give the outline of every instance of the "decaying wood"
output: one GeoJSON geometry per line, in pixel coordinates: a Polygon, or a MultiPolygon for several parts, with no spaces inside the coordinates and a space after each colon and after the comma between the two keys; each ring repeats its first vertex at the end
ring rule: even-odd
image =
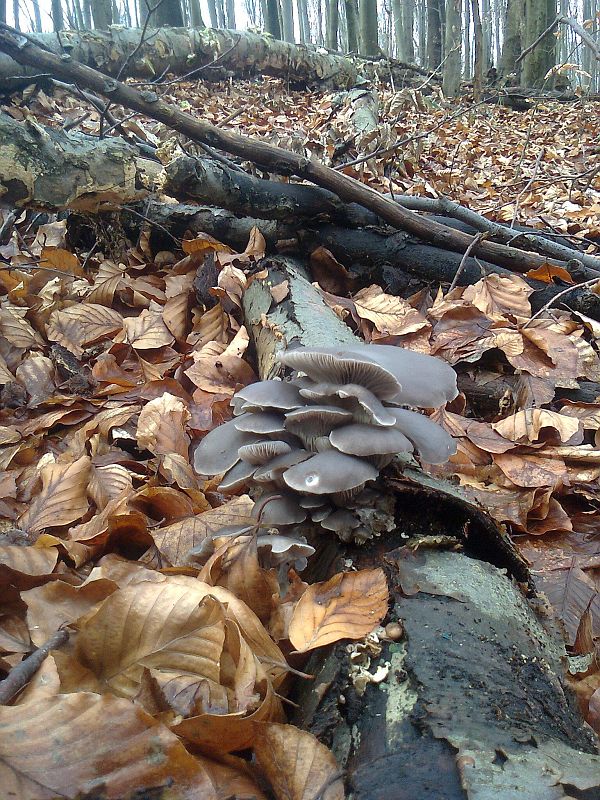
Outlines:
{"type": "MultiPolygon", "coordinates": [[[[391,71],[397,85],[410,84],[412,76],[424,72],[417,67],[399,62],[367,62],[332,53],[311,46],[291,44],[258,32],[205,28],[147,28],[143,39],[141,29],[113,26],[107,30],[68,31],[27,34],[33,42],[59,56],[67,52],[75,60],[115,77],[123,69],[122,76],[153,80],[166,72],[197,77],[224,77],[229,71],[242,75],[264,74],[306,83],[320,82],[333,87],[352,88],[360,77],[388,79],[391,71]]],[[[0,86],[9,87],[24,83],[18,76],[36,74],[31,70],[24,71],[11,59],[5,55],[0,57],[0,86]]]]}
{"type": "MultiPolygon", "coordinates": [[[[153,92],[142,92],[106,76],[71,59],[62,59],[28,41],[23,44],[5,25],[0,32],[0,49],[22,64],[32,66],[109,97],[112,101],[151,117],[186,135],[193,141],[215,147],[257,164],[273,172],[299,176],[333,192],[343,200],[360,204],[379,216],[393,227],[403,229],[443,249],[464,252],[472,242],[472,236],[426,219],[400,206],[390,199],[352,178],[305,157],[261,141],[223,130],[183,112],[159,99],[153,92]]],[[[553,262],[541,255],[523,251],[493,242],[481,241],[473,253],[491,262],[510,269],[523,272],[553,262]]]]}
{"type": "Polygon", "coordinates": [[[121,140],[108,138],[102,140],[76,133],[69,134],[38,125],[30,119],[23,122],[17,122],[8,115],[0,112],[0,187],[2,191],[3,202],[17,208],[33,205],[38,208],[55,211],[68,208],[91,211],[137,201],[144,198],[148,192],[147,186],[156,178],[160,165],[139,155],[138,151],[121,140]],[[142,182],[145,175],[146,185],[142,182]]]}
{"type": "MultiPolygon", "coordinates": [[[[358,568],[385,566],[392,600],[388,621],[399,622],[406,636],[375,641],[366,668],[374,680],[359,676],[345,643],[318,651],[304,668],[316,678],[299,686],[297,722],[330,744],[346,774],[346,796],[358,800],[493,798],[500,800],[558,800],[568,795],[570,786],[582,792],[599,785],[600,765],[596,739],[584,725],[562,680],[564,646],[557,633],[522,590],[527,570],[494,524],[481,510],[471,508],[456,489],[414,471],[388,482],[389,490],[396,492],[396,530],[361,547],[336,545],[337,552],[329,565],[326,558],[311,569],[322,572],[347,569],[348,559],[358,568]],[[521,582],[521,589],[506,573],[505,568],[521,582]]],[[[285,259],[266,259],[267,277],[254,281],[244,295],[245,318],[255,344],[260,375],[263,379],[281,374],[274,355],[289,344],[350,343],[355,340],[348,328],[330,311],[293,262],[285,259]],[[280,303],[273,300],[271,288],[286,281],[289,292],[280,303]]]]}

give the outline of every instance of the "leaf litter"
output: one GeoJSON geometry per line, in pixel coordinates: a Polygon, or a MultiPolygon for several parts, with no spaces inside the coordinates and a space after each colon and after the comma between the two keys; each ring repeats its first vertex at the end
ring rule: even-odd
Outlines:
{"type": "MultiPolygon", "coordinates": [[[[339,574],[321,584],[306,585],[291,569],[283,586],[275,569],[262,566],[254,535],[228,541],[214,537],[222,526],[248,521],[249,497],[225,498],[192,471],[189,444],[231,417],[229,400],[238,389],[256,380],[240,309],[248,271],[265,252],[257,230],[242,254],[204,234],[184,241],[180,251],[153,253],[146,238],[118,253],[75,253],[68,247],[65,221],[52,220],[0,247],[7,269],[0,270],[0,527],[0,576],[4,597],[0,627],[1,667],[6,673],[63,625],[71,631],[68,645],[52,653],[13,705],[0,707],[0,745],[3,779],[15,797],[53,798],[102,789],[107,797],[124,797],[143,786],[169,786],[169,798],[263,796],[267,784],[277,797],[342,797],[342,785],[333,756],[311,735],[286,724],[287,655],[345,639],[362,640],[386,616],[387,586],[381,569],[339,574]],[[217,276],[199,302],[193,280],[207,257],[214,260],[217,276]],[[189,555],[210,542],[204,564],[189,555]],[[253,761],[237,754],[251,749],[253,761]]],[[[600,380],[596,322],[559,309],[532,319],[529,287],[521,277],[491,275],[468,287],[400,299],[376,284],[358,289],[344,267],[322,248],[311,261],[325,301],[366,340],[401,345],[443,358],[480,386],[497,377],[516,377],[497,408],[484,416],[474,413],[468,393],[433,415],[458,441],[458,451],[448,464],[428,469],[455,482],[512,533],[563,626],[571,654],[586,661],[569,675],[586,718],[600,732],[600,546],[597,535],[600,467],[600,403],[567,400],[565,392],[600,380]]],[[[367,161],[344,170],[380,190],[435,197],[445,195],[495,219],[549,227],[583,241],[598,234],[599,188],[596,178],[577,178],[591,149],[596,124],[581,109],[539,105],[532,121],[497,107],[449,114],[441,99],[406,90],[381,93],[386,124],[367,161]],[[384,148],[406,139],[392,174],[384,148]],[[567,129],[580,131],[577,145],[567,147],[567,129]],[[530,181],[540,148],[545,154],[535,181],[530,181]]],[[[271,78],[259,84],[238,83],[226,93],[199,85],[177,84],[172,96],[216,122],[239,110],[229,126],[335,164],[339,146],[351,133],[350,109],[337,109],[334,95],[285,91],[271,78]]],[[[57,125],[80,112],[78,101],[59,93],[51,99],[38,90],[27,113],[15,104],[5,109],[18,119],[31,112],[44,124],[57,125]]],[[[168,132],[154,123],[134,118],[124,124],[149,141],[159,142],[168,132]]],[[[95,133],[97,114],[91,111],[77,127],[95,133]]],[[[532,276],[549,283],[566,277],[549,269],[532,276]]]]}

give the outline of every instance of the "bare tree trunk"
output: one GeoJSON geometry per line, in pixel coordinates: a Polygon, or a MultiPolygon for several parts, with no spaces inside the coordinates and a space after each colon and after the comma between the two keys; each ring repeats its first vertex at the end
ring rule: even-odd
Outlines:
{"type": "Polygon", "coordinates": [[[40,9],[39,0],[32,0],[32,5],[34,17],[34,29],[37,33],[42,31],[42,23],[40,9]]]}
{"type": "Polygon", "coordinates": [[[297,11],[299,23],[300,35],[300,41],[303,43],[307,43],[311,42],[310,29],[310,25],[308,15],[308,11],[307,0],[297,0],[297,11]]]}
{"type": "Polygon", "coordinates": [[[212,28],[218,28],[218,23],[216,7],[216,0],[207,0],[210,22],[212,28]]]}
{"type": "Polygon", "coordinates": [[[431,71],[435,70],[440,66],[442,59],[442,17],[441,6],[444,0],[426,0],[427,32],[427,41],[426,45],[427,53],[427,66],[431,71]]]}
{"type": "MultiPolygon", "coordinates": [[[[555,64],[556,39],[553,32],[549,32],[523,59],[523,84],[529,87],[542,86],[547,73],[555,64]]],[[[534,43],[539,37],[551,24],[556,16],[556,0],[525,0],[525,42],[526,46],[534,43]]]]}
{"type": "Polygon", "coordinates": [[[283,40],[291,43],[295,42],[294,28],[293,9],[292,0],[281,0],[281,11],[283,34],[283,40]]]}
{"type": "Polygon", "coordinates": [[[501,60],[501,73],[504,79],[512,83],[519,83],[521,66],[516,64],[516,60],[524,48],[523,47],[523,30],[525,11],[525,0],[507,0],[505,34],[501,60]],[[513,74],[514,78],[509,78],[513,74]]]}
{"type": "Polygon", "coordinates": [[[339,5],[338,0],[327,0],[326,41],[326,46],[331,50],[338,51],[338,46],[339,11],[339,5]]]}
{"type": "Polygon", "coordinates": [[[491,56],[492,48],[492,19],[491,4],[490,0],[481,0],[481,7],[480,12],[482,32],[482,52],[481,56],[482,66],[482,76],[492,65],[493,60],[491,56]]]}
{"type": "Polygon", "coordinates": [[[184,22],[181,4],[181,0],[162,0],[161,4],[156,9],[153,15],[152,23],[158,27],[165,25],[173,27],[184,27],[184,22]]]}
{"type": "Polygon", "coordinates": [[[460,87],[462,31],[461,27],[462,17],[462,0],[448,0],[446,8],[446,33],[445,50],[446,54],[443,73],[443,90],[445,95],[449,97],[457,95],[460,87]]]}
{"type": "Polygon", "coordinates": [[[414,0],[404,0],[402,7],[403,29],[403,39],[401,60],[411,63],[415,61],[414,38],[414,15],[415,5],[414,0]]]}
{"type": "Polygon", "coordinates": [[[358,7],[357,0],[344,0],[344,5],[347,30],[347,51],[350,53],[357,53],[359,49],[359,42],[358,7]]]}
{"type": "Polygon", "coordinates": [[[282,37],[279,16],[279,7],[278,0],[266,0],[267,6],[267,11],[266,26],[267,32],[277,39],[281,39],[282,37]]]}
{"type": "Polygon", "coordinates": [[[234,0],[226,0],[226,27],[235,31],[236,27],[235,4],[234,0]]]}
{"type": "Polygon", "coordinates": [[[371,57],[379,54],[377,8],[377,0],[360,0],[359,4],[360,26],[360,54],[366,57],[371,57]]]}
{"type": "Polygon", "coordinates": [[[419,62],[424,68],[427,64],[427,13],[426,6],[427,0],[417,0],[418,6],[418,44],[419,62]]]}
{"type": "Polygon", "coordinates": [[[16,30],[21,30],[20,23],[20,15],[19,0],[13,0],[13,24],[16,30]]]}
{"type": "Polygon", "coordinates": [[[190,9],[191,23],[193,28],[205,27],[201,12],[199,0],[190,0],[190,9]]]}
{"type": "MultiPolygon", "coordinates": [[[[112,5],[111,0],[91,0],[91,8],[94,26],[96,29],[103,30],[107,30],[112,23],[113,19],[112,14],[112,5]]],[[[164,0],[164,4],[170,2],[170,0],[164,0]]]]}
{"type": "Polygon", "coordinates": [[[64,20],[63,15],[62,4],[61,0],[51,0],[51,14],[53,23],[53,27],[55,31],[62,30],[64,29],[64,20]]]}
{"type": "Polygon", "coordinates": [[[484,51],[482,23],[479,5],[479,0],[471,0],[474,28],[474,56],[473,96],[475,101],[479,101],[483,83],[484,61],[483,51],[484,51]]]}
{"type": "Polygon", "coordinates": [[[463,75],[465,80],[468,80],[471,76],[471,5],[469,1],[464,4],[463,16],[464,14],[463,31],[463,42],[464,64],[463,75]]]}

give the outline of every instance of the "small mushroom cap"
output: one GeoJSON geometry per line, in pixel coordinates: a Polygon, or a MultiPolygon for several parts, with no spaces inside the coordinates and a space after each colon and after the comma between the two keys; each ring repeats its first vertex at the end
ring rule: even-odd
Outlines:
{"type": "Polygon", "coordinates": [[[259,467],[254,474],[254,480],[258,483],[266,483],[277,482],[281,477],[284,471],[290,467],[300,462],[309,458],[312,454],[308,451],[301,449],[294,449],[290,452],[276,457],[262,466],[259,467]]]}
{"type": "Polygon", "coordinates": [[[422,459],[426,462],[432,464],[438,464],[445,463],[457,450],[456,443],[452,437],[439,425],[427,417],[417,412],[404,409],[392,409],[397,421],[395,427],[402,432],[412,443],[422,459]]]}
{"type": "Polygon", "coordinates": [[[284,418],[279,415],[267,412],[259,412],[257,413],[244,413],[236,419],[235,426],[238,430],[253,433],[266,435],[284,432],[284,418]]]}
{"type": "Polygon", "coordinates": [[[261,524],[277,526],[284,526],[303,522],[307,517],[307,512],[299,506],[296,498],[290,494],[283,494],[277,494],[263,495],[253,509],[253,513],[260,508],[260,520],[261,524]]]}
{"type": "Polygon", "coordinates": [[[238,452],[241,459],[251,464],[259,466],[267,463],[276,457],[288,454],[293,450],[286,442],[275,440],[265,440],[240,447],[238,452]]]}
{"type": "Polygon", "coordinates": [[[363,485],[366,481],[373,480],[378,476],[378,471],[374,466],[358,458],[340,453],[334,450],[330,450],[319,454],[288,469],[283,475],[283,479],[290,488],[296,491],[307,494],[331,494],[351,490],[363,485]]]}
{"type": "Polygon", "coordinates": [[[352,530],[360,526],[360,521],[356,516],[346,509],[338,509],[327,516],[321,523],[321,526],[326,529],[338,533],[352,530]]]}
{"type": "Polygon", "coordinates": [[[318,402],[336,397],[343,401],[354,401],[343,405],[347,408],[352,408],[354,421],[362,423],[373,423],[384,426],[393,426],[395,419],[392,414],[370,390],[357,384],[347,384],[340,386],[330,383],[321,382],[300,388],[300,394],[307,399],[318,402]]]}
{"type": "Polygon", "coordinates": [[[217,489],[222,492],[232,492],[247,486],[254,473],[256,466],[245,461],[240,461],[227,471],[217,489]]]}
{"type": "Polygon", "coordinates": [[[305,540],[286,536],[279,534],[266,534],[257,536],[257,547],[260,553],[268,553],[268,559],[271,566],[276,566],[283,563],[290,563],[302,561],[304,568],[306,558],[314,554],[315,548],[308,544],[305,540]]]}
{"type": "Polygon", "coordinates": [[[333,428],[348,422],[353,418],[351,412],[337,406],[319,405],[301,407],[285,414],[285,428],[295,434],[301,434],[309,430],[313,435],[318,436],[328,433],[333,428]]]}
{"type": "Polygon", "coordinates": [[[414,446],[405,435],[395,428],[387,428],[361,424],[353,424],[338,428],[331,432],[329,439],[334,448],[344,453],[363,457],[367,456],[395,454],[401,452],[412,452],[414,446]]]}
{"type": "Polygon", "coordinates": [[[311,520],[314,522],[320,523],[329,516],[332,512],[332,507],[328,504],[325,505],[310,511],[311,520]]]}
{"type": "Polygon", "coordinates": [[[240,397],[244,402],[242,409],[246,411],[261,411],[269,409],[288,411],[303,405],[298,388],[292,383],[273,380],[267,380],[248,385],[235,394],[234,400],[237,404],[240,397]]]}
{"type": "Polygon", "coordinates": [[[201,440],[194,452],[194,469],[198,474],[207,475],[217,475],[225,472],[237,463],[239,459],[238,451],[240,447],[259,441],[259,435],[238,430],[235,424],[237,420],[233,419],[211,431],[201,440]]]}

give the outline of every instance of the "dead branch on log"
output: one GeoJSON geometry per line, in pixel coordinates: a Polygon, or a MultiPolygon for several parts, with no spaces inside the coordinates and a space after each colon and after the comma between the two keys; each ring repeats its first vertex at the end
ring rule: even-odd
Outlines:
{"type": "MultiPolygon", "coordinates": [[[[130,87],[104,76],[97,71],[74,61],[62,59],[22,39],[17,32],[2,23],[0,37],[0,49],[20,63],[45,69],[56,75],[110,97],[113,101],[151,117],[184,134],[194,141],[207,144],[254,162],[271,171],[301,177],[333,192],[345,201],[356,202],[372,211],[394,227],[406,230],[442,248],[463,253],[472,241],[470,236],[425,219],[401,207],[375,190],[329,168],[317,162],[263,142],[219,129],[169,105],[150,92],[141,93],[130,87]]],[[[492,242],[482,241],[477,248],[477,254],[492,262],[520,272],[548,264],[547,258],[492,242]]]]}

